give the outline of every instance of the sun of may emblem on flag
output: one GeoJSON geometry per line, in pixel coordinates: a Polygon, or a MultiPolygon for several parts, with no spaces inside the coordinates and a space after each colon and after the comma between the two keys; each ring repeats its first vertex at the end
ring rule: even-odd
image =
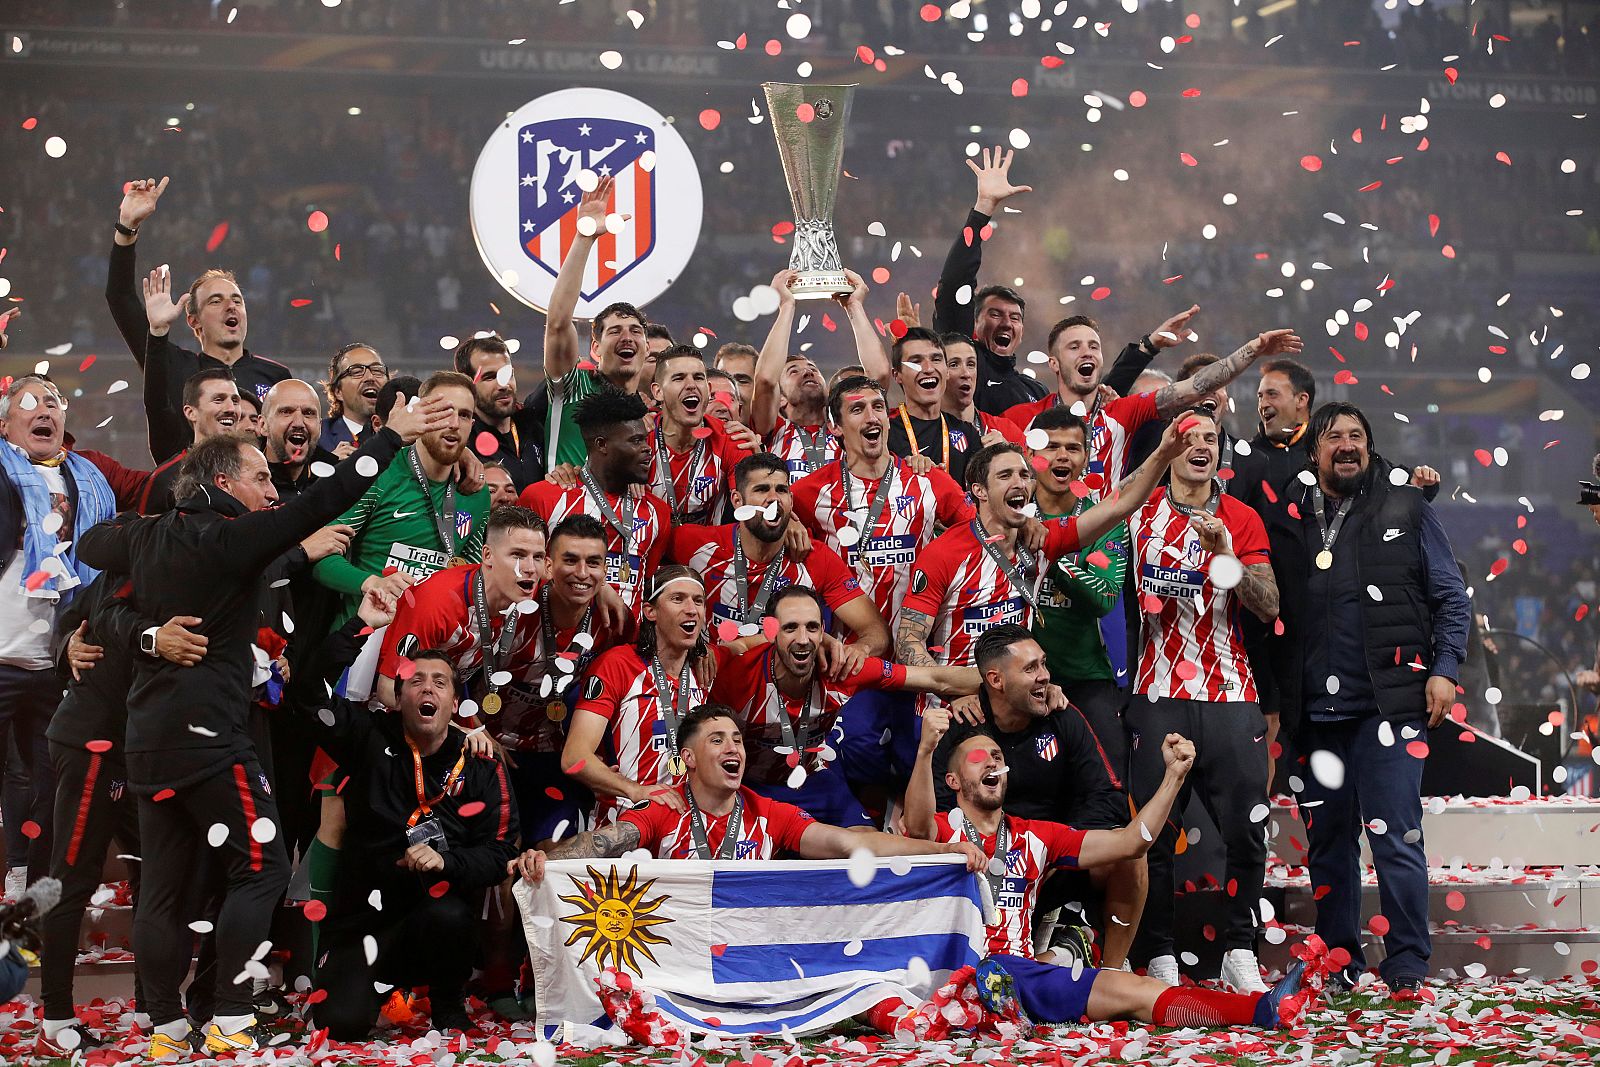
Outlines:
{"type": "Polygon", "coordinates": [[[651,928],[675,921],[655,913],[670,897],[665,895],[646,901],[644,897],[654,884],[654,879],[638,883],[637,868],[630,868],[626,880],[619,882],[616,866],[611,867],[605,875],[591,865],[587,870],[588,882],[572,877],[579,894],[559,899],[578,908],[577,912],[562,916],[560,920],[575,926],[565,944],[570,947],[584,938],[588,939],[579,964],[594,956],[601,969],[611,966],[639,975],[641,970],[635,953],[641,954],[653,963],[657,962],[649,947],[653,944],[671,944],[668,939],[654,932],[651,928]]]}

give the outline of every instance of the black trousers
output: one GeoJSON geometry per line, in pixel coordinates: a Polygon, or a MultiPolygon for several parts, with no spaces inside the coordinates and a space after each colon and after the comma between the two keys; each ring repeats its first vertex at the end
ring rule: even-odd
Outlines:
{"type": "MultiPolygon", "coordinates": [[[[60,900],[42,921],[43,945],[41,984],[46,1019],[66,1020],[74,1016],[73,975],[84,912],[101,879],[109,845],[114,839],[123,854],[141,855],[135,797],[126,789],[126,768],[119,753],[95,754],[80,748],[50,742],[49,750],[57,784],[54,818],[59,831],[54,838],[50,875],[62,883],[60,900]]],[[[141,864],[133,861],[128,869],[136,903],[139,897],[141,864]]],[[[135,972],[135,996],[142,1009],[144,1001],[139,973],[135,972]]]]}
{"type": "Polygon", "coordinates": [[[1174,854],[1182,814],[1191,797],[1197,795],[1220,830],[1226,850],[1225,886],[1228,916],[1225,943],[1227,949],[1254,949],[1258,926],[1257,912],[1264,881],[1266,819],[1251,822],[1251,811],[1267,801],[1266,719],[1254,702],[1211,703],[1162,697],[1153,702],[1136,694],[1130,698],[1125,715],[1129,728],[1132,797],[1141,808],[1155,794],[1166,772],[1161,747],[1167,733],[1177,733],[1194,742],[1197,758],[1168,820],[1147,855],[1148,893],[1138,938],[1150,957],[1173,954],[1175,914],[1174,854]]]}
{"type": "Polygon", "coordinates": [[[252,757],[161,799],[139,797],[138,812],[144,862],[142,895],[134,926],[135,952],[142,966],[147,1012],[157,1026],[183,1016],[178,989],[190,965],[193,936],[187,926],[192,887],[201,858],[208,856],[224,871],[225,887],[215,922],[216,965],[212,1011],[220,1015],[244,1015],[253,1012],[252,988],[244,969],[268,935],[274,909],[287,884],[290,872],[273,797],[260,763],[252,757]],[[270,840],[260,841],[250,831],[260,819],[273,828],[270,840]],[[207,839],[217,823],[228,832],[215,848],[207,839]]]}
{"type": "Polygon", "coordinates": [[[1128,741],[1124,715],[1129,692],[1107,679],[1078,679],[1058,681],[1068,699],[1083,712],[1084,717],[1099,741],[1116,776],[1116,785],[1126,790],[1128,785],[1128,741]]]}
{"type": "Polygon", "coordinates": [[[46,731],[62,696],[63,686],[54,669],[32,670],[0,664],[0,801],[4,807],[6,867],[30,867],[30,882],[41,876],[52,852],[52,814],[55,786],[46,731]],[[9,760],[8,743],[14,743],[27,783],[8,773],[9,760]],[[38,827],[38,835],[30,840],[22,828],[30,821],[38,827]]]}
{"type": "Polygon", "coordinates": [[[327,996],[313,1008],[315,1026],[327,1029],[332,1040],[359,1041],[368,1038],[386,998],[374,988],[375,981],[403,989],[428,986],[435,1015],[441,1007],[458,1005],[472,967],[478,909],[464,897],[454,892],[417,902],[394,923],[377,929],[360,929],[334,935],[318,972],[318,985],[327,996]],[[369,965],[363,941],[369,933],[378,944],[375,959],[369,965]]]}

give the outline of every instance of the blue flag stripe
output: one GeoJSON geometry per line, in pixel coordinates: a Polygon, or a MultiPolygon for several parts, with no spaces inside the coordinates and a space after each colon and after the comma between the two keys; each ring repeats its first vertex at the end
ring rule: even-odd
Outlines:
{"type": "MultiPolygon", "coordinates": [[[[812,1020],[828,1013],[873,983],[861,983],[828,1000],[817,1002],[808,1010],[785,1016],[772,1016],[755,1022],[734,1024],[720,1018],[715,1029],[720,1034],[765,1034],[782,1032],[783,1028],[799,1029],[812,1020]]],[[[688,1012],[675,1003],[670,995],[656,994],[656,1006],[665,1014],[696,1026],[705,1026],[704,1019],[718,1017],[715,1010],[694,1013],[688,1012]]],[[[742,1005],[730,1004],[728,1009],[739,1010],[742,1005]]]]}
{"type": "Polygon", "coordinates": [[[755,866],[746,870],[719,869],[713,875],[711,901],[714,908],[813,907],[831,905],[857,905],[906,902],[944,896],[957,896],[980,904],[976,878],[961,865],[913,866],[905,876],[881,869],[867,886],[858,888],[851,882],[847,871],[834,868],[785,872],[777,878],[755,866]]]}
{"type": "Polygon", "coordinates": [[[796,968],[808,978],[858,971],[885,972],[903,969],[913,957],[922,957],[931,971],[954,969],[976,960],[970,941],[965,935],[957,933],[937,933],[863,940],[856,955],[846,955],[847,941],[758,945],[728,945],[721,955],[711,957],[712,979],[716,984],[733,983],[774,982],[797,975],[796,968]]]}

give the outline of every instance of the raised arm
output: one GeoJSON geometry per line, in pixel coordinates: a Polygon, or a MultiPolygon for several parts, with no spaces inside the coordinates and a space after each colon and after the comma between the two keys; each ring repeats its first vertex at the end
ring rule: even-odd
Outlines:
{"type": "Polygon", "coordinates": [[[583,194],[580,200],[575,234],[568,255],[562,263],[552,290],[546,317],[544,345],[544,375],[547,380],[560,379],[572,371],[579,361],[583,348],[574,318],[581,291],[583,275],[598,235],[603,231],[614,179],[607,177],[601,179],[594,190],[583,194]]]}
{"type": "Polygon", "coordinates": [[[130,236],[119,230],[114,231],[113,244],[109,260],[105,296],[115,324],[139,366],[144,368],[147,330],[146,310],[137,281],[135,244],[138,230],[154,211],[158,200],[168,185],[169,177],[164,177],[158,182],[149,178],[130,181],[118,211],[118,224],[136,232],[130,236]]]}
{"type": "Polygon", "coordinates": [[[797,272],[786,268],[773,277],[771,284],[779,295],[780,303],[756,364],[750,414],[750,427],[765,440],[776,427],[781,379],[788,354],[795,314],[795,302],[790,287],[797,272]]]}
{"type": "Polygon", "coordinates": [[[1181,420],[1175,420],[1166,427],[1156,450],[1115,490],[1076,518],[1078,544],[1090,543],[1118,524],[1124,521],[1146,501],[1159,485],[1162,477],[1172,462],[1184,450],[1186,434],[1178,433],[1181,420]]]}
{"type": "Polygon", "coordinates": [[[812,822],[802,833],[799,852],[805,859],[840,859],[848,857],[858,850],[864,850],[878,857],[958,854],[966,857],[969,869],[976,871],[985,865],[986,857],[967,841],[947,843],[888,834],[880,831],[850,830],[828,824],[812,822]]]}
{"type": "Polygon", "coordinates": [[[1144,855],[1160,835],[1195,758],[1195,750],[1192,742],[1175,733],[1168,733],[1162,742],[1162,751],[1166,766],[1166,772],[1158,790],[1128,825],[1116,830],[1091,830],[1086,832],[1079,854],[1078,865],[1085,868],[1104,865],[1144,855]]]}
{"type": "Polygon", "coordinates": [[[929,840],[935,836],[937,808],[933,757],[950,724],[949,712],[941,707],[931,707],[923,713],[921,735],[904,800],[903,823],[908,836],[929,840]]]}
{"type": "Polygon", "coordinates": [[[977,190],[974,205],[950,249],[941,272],[935,300],[933,323],[934,329],[941,332],[953,331],[969,337],[973,333],[977,309],[974,297],[982,256],[983,231],[1004,200],[1020,192],[1032,192],[1031,187],[1011,185],[1008,174],[1014,153],[997,147],[983,150],[981,166],[969,159],[965,162],[977,178],[977,190]],[[957,294],[964,286],[972,289],[964,303],[958,301],[957,294]]]}
{"type": "Polygon", "coordinates": [[[1303,349],[1303,341],[1290,329],[1279,329],[1261,333],[1223,359],[1205,367],[1188,379],[1163,386],[1154,396],[1159,415],[1168,417],[1193,406],[1205,395],[1234,380],[1260,357],[1286,353],[1297,354],[1303,349]]]}
{"type": "Polygon", "coordinates": [[[1128,395],[1138,377],[1161,351],[1175,346],[1188,340],[1188,322],[1200,312],[1200,306],[1196,304],[1170,317],[1142,338],[1125,346],[1101,381],[1120,395],[1128,395]]]}
{"type": "Polygon", "coordinates": [[[851,293],[839,298],[846,311],[856,348],[859,362],[868,377],[876,381],[887,390],[890,386],[891,376],[890,362],[872,319],[866,310],[865,303],[869,288],[862,277],[848,268],[844,273],[854,286],[851,293]]]}

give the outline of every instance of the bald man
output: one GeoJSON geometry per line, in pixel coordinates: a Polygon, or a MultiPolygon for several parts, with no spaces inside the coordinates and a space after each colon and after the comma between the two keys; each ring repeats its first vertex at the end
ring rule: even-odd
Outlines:
{"type": "Polygon", "coordinates": [[[315,475],[312,469],[317,463],[337,464],[337,457],[320,447],[321,419],[320,397],[316,389],[305,381],[291,378],[276,384],[268,392],[263,402],[264,451],[281,501],[301,492],[315,475]]]}

